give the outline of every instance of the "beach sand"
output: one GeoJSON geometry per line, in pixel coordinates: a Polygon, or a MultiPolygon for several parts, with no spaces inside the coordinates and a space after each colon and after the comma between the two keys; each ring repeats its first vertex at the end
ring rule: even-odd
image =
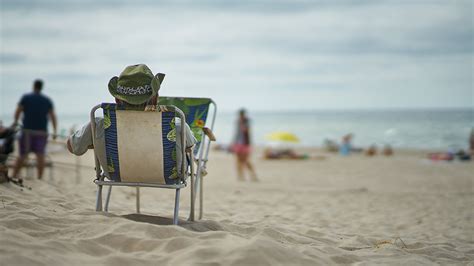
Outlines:
{"type": "MultiPolygon", "coordinates": [[[[322,160],[286,161],[266,161],[260,158],[261,151],[254,152],[254,161],[260,179],[258,183],[237,181],[233,155],[212,150],[205,180],[205,212],[203,220],[191,223],[186,221],[189,211],[189,187],[182,191],[179,227],[170,225],[173,211],[174,190],[143,188],[141,214],[135,214],[134,188],[114,188],[109,214],[94,212],[96,187],[92,182],[94,178],[92,152],[80,158],[81,174],[77,180],[73,168],[56,167],[53,180],[47,173],[42,181],[30,179],[24,182],[34,189],[21,189],[11,184],[0,184],[0,265],[81,265],[90,264],[113,265],[284,265],[353,264],[474,264],[474,163],[444,162],[433,163],[424,159],[424,151],[398,151],[390,158],[379,156],[368,158],[360,154],[344,157],[308,148],[307,152],[327,156],[322,160]]],[[[51,157],[58,162],[74,163],[76,158],[59,149],[51,157]]]]}

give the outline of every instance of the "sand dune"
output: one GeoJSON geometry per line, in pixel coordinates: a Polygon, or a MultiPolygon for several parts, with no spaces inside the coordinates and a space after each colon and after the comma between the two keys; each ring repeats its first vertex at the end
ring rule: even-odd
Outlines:
{"type": "MultiPolygon", "coordinates": [[[[134,214],[134,190],[130,188],[114,188],[109,214],[94,212],[95,189],[92,168],[82,169],[80,183],[76,185],[74,172],[68,169],[57,167],[52,181],[47,175],[42,181],[26,180],[33,190],[21,189],[10,184],[0,185],[0,265],[82,265],[86,264],[119,265],[290,265],[341,264],[472,264],[474,259],[474,174],[474,163],[433,163],[423,160],[420,152],[400,152],[393,158],[367,158],[357,155],[346,158],[330,155],[324,160],[290,161],[266,161],[254,158],[261,181],[257,183],[236,181],[232,156],[221,152],[212,152],[205,184],[205,219],[197,222],[185,222],[189,209],[189,188],[183,190],[180,226],[170,226],[173,207],[173,192],[161,189],[142,189],[142,214],[134,214]]],[[[62,152],[52,155],[56,161],[73,162],[74,158],[62,152]]],[[[91,154],[81,160],[81,164],[91,165],[91,154]]]]}

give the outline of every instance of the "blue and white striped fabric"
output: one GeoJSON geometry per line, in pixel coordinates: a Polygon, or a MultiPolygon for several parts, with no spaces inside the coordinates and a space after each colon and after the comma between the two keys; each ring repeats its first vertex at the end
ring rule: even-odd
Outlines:
{"type": "Polygon", "coordinates": [[[177,172],[176,155],[176,131],[174,122],[175,112],[149,112],[130,110],[124,110],[115,104],[103,103],[101,106],[104,111],[104,121],[106,154],[109,174],[112,180],[119,182],[133,182],[166,184],[168,185],[175,184],[179,181],[177,172]]]}

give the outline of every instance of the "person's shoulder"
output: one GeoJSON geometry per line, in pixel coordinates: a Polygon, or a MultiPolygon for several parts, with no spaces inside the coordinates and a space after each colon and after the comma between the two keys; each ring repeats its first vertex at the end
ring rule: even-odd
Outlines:
{"type": "Polygon", "coordinates": [[[32,98],[32,93],[25,93],[25,95],[24,93],[20,99],[20,104],[24,105],[22,104],[24,104],[32,98]]]}
{"type": "Polygon", "coordinates": [[[41,93],[42,94],[38,94],[38,97],[42,99],[43,101],[44,102],[50,105],[52,105],[53,102],[52,101],[50,97],[46,95],[41,93]]]}
{"type": "Polygon", "coordinates": [[[38,94],[39,96],[40,97],[46,100],[51,101],[50,97],[42,93],[38,94]]]}
{"type": "Polygon", "coordinates": [[[22,95],[22,98],[26,99],[24,98],[30,98],[34,96],[34,94],[30,92],[31,93],[26,93],[22,95]]]}

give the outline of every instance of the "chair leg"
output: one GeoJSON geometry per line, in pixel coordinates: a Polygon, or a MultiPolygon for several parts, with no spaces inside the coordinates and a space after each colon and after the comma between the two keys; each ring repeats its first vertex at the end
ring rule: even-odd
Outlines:
{"type": "Polygon", "coordinates": [[[139,213],[140,213],[140,191],[139,187],[136,187],[136,212],[139,213]]]}
{"type": "Polygon", "coordinates": [[[105,206],[104,208],[105,212],[108,212],[108,210],[111,194],[112,190],[112,186],[109,186],[108,192],[106,198],[105,206]]]}
{"type": "Polygon", "coordinates": [[[201,220],[203,216],[203,178],[201,175],[200,180],[200,190],[199,194],[200,198],[199,201],[200,199],[199,210],[199,220],[201,220]]]}
{"type": "Polygon", "coordinates": [[[195,190],[196,180],[193,173],[191,173],[191,186],[190,193],[191,191],[190,204],[190,215],[188,220],[190,221],[194,221],[195,219],[195,190]]]}
{"type": "Polygon", "coordinates": [[[174,214],[173,223],[174,225],[178,225],[178,221],[179,207],[179,202],[180,192],[180,188],[176,189],[175,202],[174,214]]]}
{"type": "Polygon", "coordinates": [[[96,211],[102,211],[102,185],[98,185],[97,195],[96,202],[96,211]]]}

